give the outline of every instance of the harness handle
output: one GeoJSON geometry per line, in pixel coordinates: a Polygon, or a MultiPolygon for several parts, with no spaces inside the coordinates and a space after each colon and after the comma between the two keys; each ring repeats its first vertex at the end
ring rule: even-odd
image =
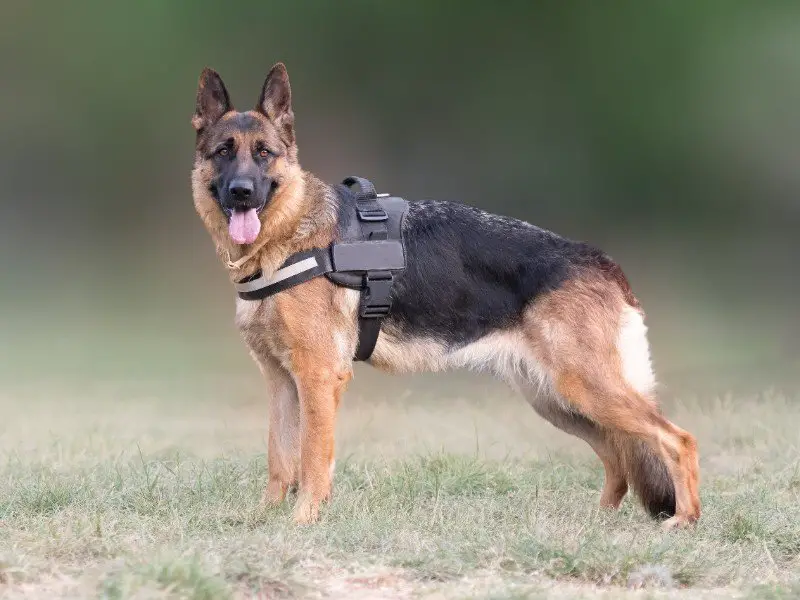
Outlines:
{"type": "Polygon", "coordinates": [[[376,189],[372,182],[364,178],[356,176],[350,176],[343,180],[343,184],[349,188],[355,184],[361,188],[361,192],[355,192],[356,206],[357,216],[362,223],[376,223],[381,224],[374,227],[370,227],[362,228],[365,235],[365,239],[375,240],[380,239],[387,239],[386,228],[383,224],[389,217],[378,201],[376,189]]]}
{"type": "Polygon", "coordinates": [[[364,178],[356,176],[350,176],[345,178],[342,183],[350,189],[354,184],[358,184],[362,191],[356,195],[358,201],[377,198],[377,194],[376,189],[372,182],[364,178]]]}

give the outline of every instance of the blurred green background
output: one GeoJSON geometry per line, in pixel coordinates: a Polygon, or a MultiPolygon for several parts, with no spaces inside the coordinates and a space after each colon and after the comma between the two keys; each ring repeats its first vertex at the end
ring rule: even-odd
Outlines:
{"type": "Polygon", "coordinates": [[[655,361],[660,377],[676,387],[720,390],[739,385],[793,385],[800,362],[800,321],[797,309],[800,205],[800,5],[795,2],[680,1],[666,2],[225,2],[148,0],[137,2],[3,2],[0,17],[0,373],[7,384],[74,377],[141,380],[206,373],[257,373],[233,327],[233,291],[192,206],[189,181],[194,139],[190,123],[198,75],[206,64],[220,71],[238,109],[252,107],[271,64],[284,60],[292,80],[301,164],[333,183],[352,173],[371,177],[381,189],[412,199],[431,198],[457,200],[524,219],[604,248],[622,264],[647,312],[655,361]]]}

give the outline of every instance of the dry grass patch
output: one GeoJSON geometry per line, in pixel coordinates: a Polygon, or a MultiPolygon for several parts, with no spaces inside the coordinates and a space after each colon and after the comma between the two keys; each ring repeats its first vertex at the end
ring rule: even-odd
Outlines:
{"type": "Polygon", "coordinates": [[[91,396],[7,396],[0,407],[7,416],[0,433],[0,596],[11,598],[243,598],[258,595],[273,598],[328,597],[357,598],[446,597],[450,598],[625,597],[797,597],[800,560],[800,405],[782,396],[715,400],[670,406],[667,411],[699,435],[702,455],[704,515],[696,530],[665,533],[631,499],[615,514],[596,507],[602,482],[601,466],[583,446],[537,420],[528,408],[494,388],[492,401],[407,397],[402,404],[379,398],[369,402],[350,399],[343,412],[334,496],[318,526],[294,527],[289,504],[268,511],[257,508],[266,472],[263,450],[265,410],[258,402],[218,405],[220,389],[206,385],[188,398],[173,391],[142,398],[123,387],[91,396]]]}

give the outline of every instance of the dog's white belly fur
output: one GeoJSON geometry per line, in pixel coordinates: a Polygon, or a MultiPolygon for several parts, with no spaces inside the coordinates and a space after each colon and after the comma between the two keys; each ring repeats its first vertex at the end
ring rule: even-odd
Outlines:
{"type": "Polygon", "coordinates": [[[542,391],[550,387],[550,377],[542,365],[529,351],[529,345],[521,329],[514,329],[493,332],[473,342],[459,348],[449,348],[442,342],[428,338],[401,339],[388,332],[382,332],[370,361],[377,368],[394,373],[438,372],[459,369],[490,373],[517,388],[520,381],[535,385],[542,391]]]}

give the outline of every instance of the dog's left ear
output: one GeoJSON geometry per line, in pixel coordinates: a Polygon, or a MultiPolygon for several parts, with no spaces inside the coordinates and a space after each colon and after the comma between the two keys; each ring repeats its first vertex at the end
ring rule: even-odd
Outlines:
{"type": "Polygon", "coordinates": [[[272,68],[264,83],[256,110],[266,116],[277,126],[281,129],[288,138],[290,142],[293,141],[293,129],[294,117],[291,105],[291,91],[288,73],[283,63],[277,63],[272,68]]]}

